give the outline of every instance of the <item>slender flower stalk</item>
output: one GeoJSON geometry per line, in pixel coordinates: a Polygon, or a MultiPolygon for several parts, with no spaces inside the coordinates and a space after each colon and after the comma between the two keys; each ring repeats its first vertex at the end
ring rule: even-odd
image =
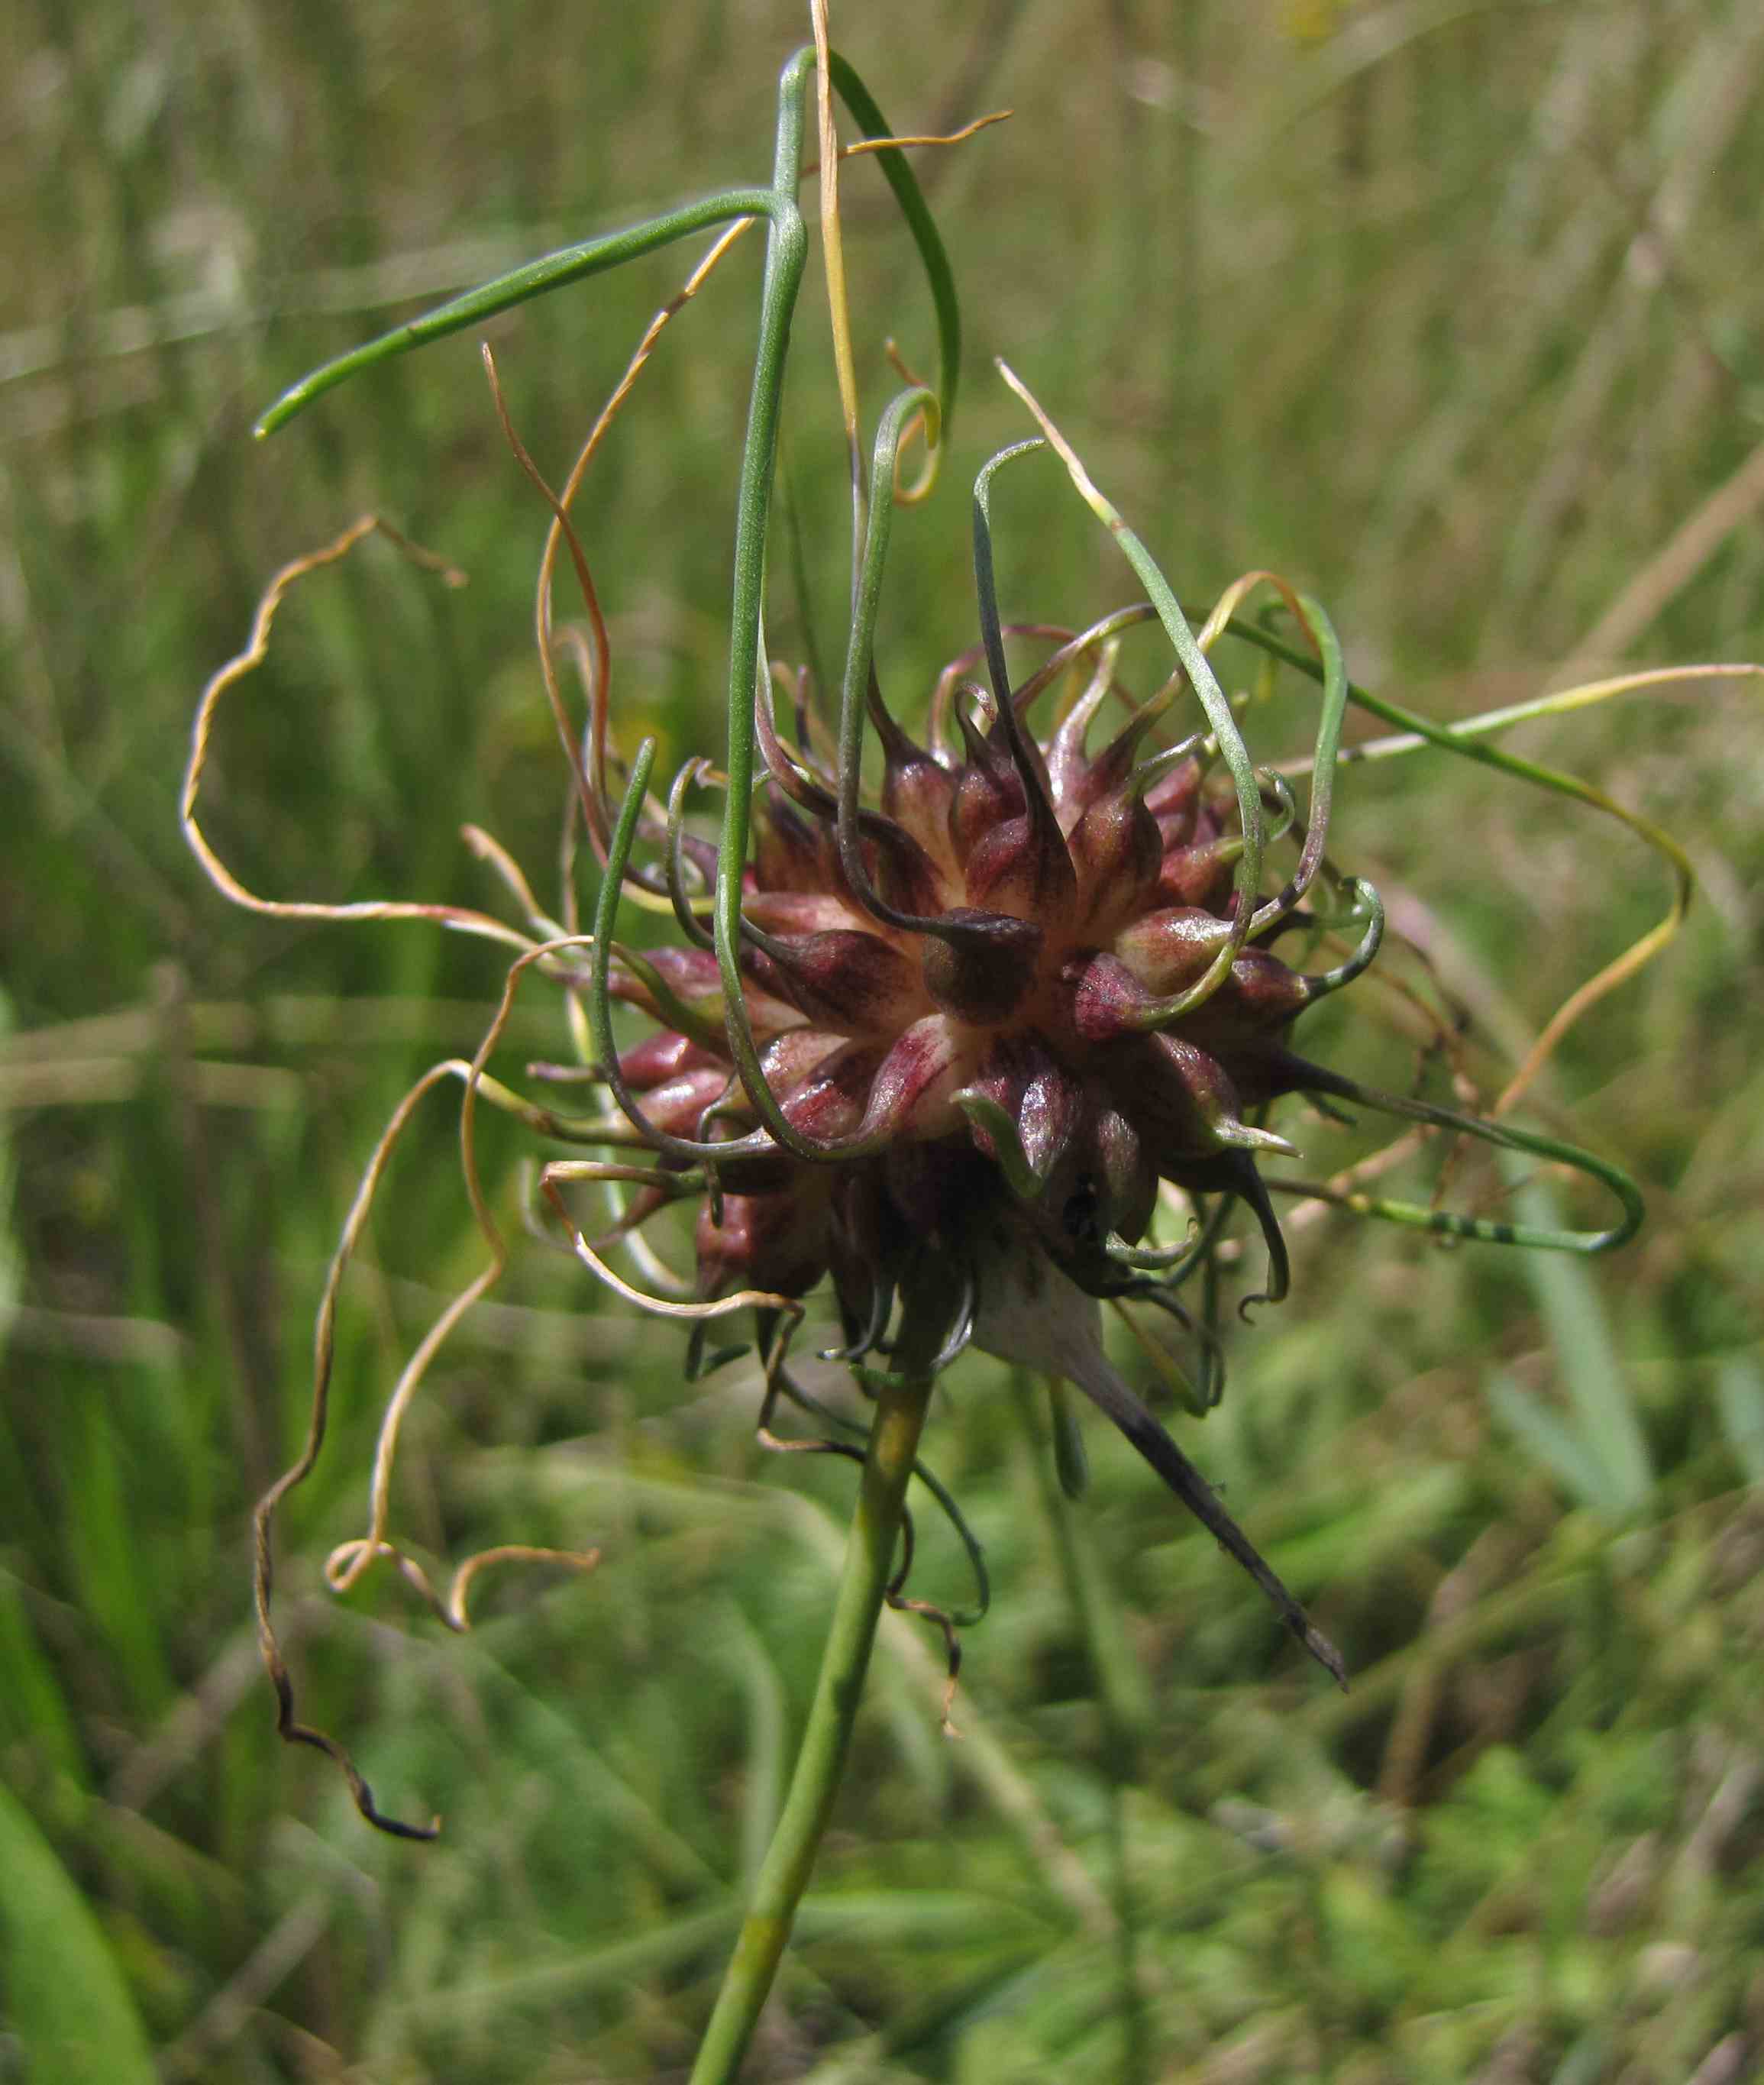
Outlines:
{"type": "MultiPolygon", "coordinates": [[[[566,765],[565,885],[552,912],[495,840],[467,831],[517,916],[382,900],[330,906],[261,897],[232,876],[198,824],[197,805],[218,708],[261,661],[287,590],[376,531],[429,560],[372,517],[277,576],[244,651],[214,677],[198,708],[181,805],[190,844],[230,899],[278,918],[421,918],[513,949],[501,1000],[475,1056],[432,1067],[388,1126],[345,1227],[320,1310],[309,1443],[257,1514],[257,1614],[283,1735],[334,1756],[368,1821],[413,1837],[434,1832],[384,1816],[344,1747],[300,1722],[271,1616],[272,1513],[321,1450],[340,1284],[394,1143],[425,1094],[459,1085],[462,1162],[487,1264],[438,1319],[392,1392],[375,1455],[367,1530],[327,1563],[337,1589],[390,1559],[451,1627],[464,1628],[470,1575],[486,1561],[592,1561],[517,1548],[473,1561],[443,1598],[392,1535],[392,1473],[402,1421],[434,1353],[508,1257],[477,1166],[480,1106],[513,1115],[545,1144],[597,1154],[545,1159],[529,1215],[619,1295],[688,1329],[689,1374],[722,1365],[711,1335],[746,1317],[763,1365],[760,1440],[862,1464],[845,1569],[795,1777],[693,2074],[695,2085],[734,2078],[772,1981],[835,1798],[882,1607],[910,1608],[943,1632],[953,1688],[965,1616],[908,1595],[915,1478],[957,1526],[986,1598],[980,1548],[918,1453],[932,1384],[969,1346],[1060,1379],[1096,1407],[1257,1584],[1295,1640],[1338,1681],[1346,1665],[1105,1349],[1103,1310],[1122,1318],[1181,1398],[1203,1410],[1223,1383],[1220,1297],[1250,1268],[1266,1274],[1238,1309],[1283,1299],[1291,1280],[1279,1200],[1298,1196],[1459,1238],[1593,1254],[1621,1245],[1642,1218],[1635,1185],[1612,1163],[1507,1119],[1544,1059],[1535,1053],[1486,1117],[1369,1086],[1300,1052],[1294,1032],[1308,1010],[1378,973],[1385,919],[1377,890],[1329,852],[1337,768],[1431,746],[1611,815],[1664,856],[1674,879],[1667,918],[1571,1000],[1546,1034],[1548,1047],[1669,939],[1690,898],[1690,865],[1670,839],[1586,784],[1487,743],[1511,723],[1659,682],[1656,670],[1444,728],[1359,688],[1321,605],[1270,573],[1250,572],[1194,612],[1021,379],[999,365],[1037,430],[978,472],[968,516],[977,640],[938,677],[915,737],[884,692],[888,550],[897,520],[931,491],[948,444],[962,336],[952,274],[905,150],[956,141],[897,137],[827,33],[816,0],[815,38],[782,71],[771,176],[533,262],[353,351],[295,384],[263,418],[267,434],[355,371],[701,232],[716,239],[649,329],[560,492],[545,483],[491,384],[509,444],[550,511],[535,610],[540,667],[566,765]],[[766,244],[734,537],[723,763],[693,755],[659,794],[653,739],[620,756],[608,628],[572,508],[587,470],[665,329],[751,225],[766,244]],[[798,200],[813,81],[834,355],[854,503],[850,619],[833,699],[765,644],[768,537],[789,347],[808,245],[798,200]],[[1282,1106],[1387,1115],[1455,1150],[1468,1139],[1598,1183],[1618,1204],[1603,1227],[1571,1228],[1305,1179],[1282,1106]],[[867,470],[839,236],[839,167],[855,154],[876,158],[919,258],[935,317],[935,376],[905,381],[876,420],[867,470]],[[1145,595],[1082,626],[1003,618],[994,573],[994,492],[1007,464],[1012,503],[1054,486],[1048,452],[1118,546],[1145,595]],[[791,1341],[825,1285],[839,1326],[833,1348],[874,1404],[867,1428],[805,1442],[774,1431],[785,1404],[841,1429],[792,1372],[791,1341]],[[1231,644],[1315,687],[1315,738],[1304,761],[1258,761],[1248,742],[1255,703],[1220,677],[1213,654],[1231,644]],[[530,1068],[527,1092],[490,1072],[517,996],[535,976],[563,995],[578,1063],[530,1068]],[[552,583],[560,556],[575,571],[587,624],[555,625],[552,583]],[[691,1210],[690,1272],[675,1272],[650,1233],[691,1210]],[[1349,709],[1377,717],[1397,735],[1343,753],[1349,709]],[[573,871],[583,834],[600,874],[587,932],[573,871]],[[583,1114],[539,1096],[568,1080],[599,1096],[583,1114]],[[634,914],[672,922],[671,945],[629,939],[634,914]],[[579,1197],[585,1183],[611,1199],[611,1222],[590,1226],[579,1197]],[[863,135],[837,143],[834,96],[863,135]],[[564,692],[565,665],[582,679],[580,712],[564,692]],[[864,788],[872,737],[882,779],[864,788]],[[720,796],[715,839],[699,817],[720,796]]],[[[1057,1430],[1062,1483],[1081,1488],[1083,1452],[1064,1410],[1057,1430]]]]}
{"type": "MultiPolygon", "coordinates": [[[[1028,1369],[1013,1370],[1012,1391],[1034,1464],[1037,1485],[1058,1569],[1088,1670],[1101,1722],[1102,1764],[1108,1783],[1108,1851],[1114,1911],[1122,2044],[1121,2085],[1139,2085],[1154,2074],[1145,1994],[1141,1986],[1137,1936],[1139,1927],[1126,1815],[1126,1791],[1140,1780],[1142,1754],[1154,1720],[1149,1692],[1114,1613],[1096,1555],[1088,1548],[1075,1523],[1075,1497],[1082,1497],[1083,1476],[1066,1470],[1059,1454],[1043,1451],[1041,1386],[1028,1369]]],[[[1067,1421],[1062,1382],[1056,1377],[1047,1384],[1047,1405],[1056,1433],[1067,1421]]]]}
{"type": "Polygon", "coordinates": [[[906,1352],[905,1340],[896,1370],[878,1378],[877,1401],[841,1581],[812,1702],[790,1787],[692,2073],[691,2085],[720,2085],[735,2077],[771,1989],[841,1783],[880,1616],[892,1580],[906,1499],[935,1381],[932,1352],[906,1352]]]}

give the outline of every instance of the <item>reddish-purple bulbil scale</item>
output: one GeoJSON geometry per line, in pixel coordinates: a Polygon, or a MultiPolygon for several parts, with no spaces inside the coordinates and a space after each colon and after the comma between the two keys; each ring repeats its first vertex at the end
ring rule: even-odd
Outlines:
{"type": "MultiPolygon", "coordinates": [[[[706,1298],[748,1288],[799,1297],[830,1272],[848,1330],[876,1323],[916,1243],[934,1237],[957,1254],[1004,1182],[1053,1261],[1092,1295],[1119,1291],[1123,1272],[1103,1250],[1111,1236],[1134,1244],[1150,1224],[1160,1178],[1197,1193],[1229,1192],[1266,1207],[1251,1153],[1280,1143],[1242,1118],[1295,1084],[1283,1038],[1316,987],[1264,947],[1244,948],[1215,991],[1172,1023],[1157,1005],[1201,979],[1227,939],[1233,910],[1230,801],[1215,803],[1193,757],[1142,789],[1133,772],[1143,715],[1094,757],[1082,743],[1092,704],[1082,703],[1043,747],[1011,716],[982,731],[957,702],[967,758],[960,766],[931,757],[872,705],[887,754],[880,809],[861,815],[862,890],[842,867],[832,796],[778,761],[803,809],[768,795],[743,895],[744,1000],[768,1081],[792,1128],[832,1150],[820,1161],[777,1149],[730,1161],[698,1219],[698,1280],[706,1298]]],[[[717,960],[707,949],[647,951],[663,983],[705,1021],[693,1039],[666,1030],[623,1053],[620,1069],[655,1127],[684,1137],[734,1139],[759,1124],[725,1047],[717,960]]],[[[614,992],[664,1019],[655,995],[630,969],[614,969],[614,992]]]]}

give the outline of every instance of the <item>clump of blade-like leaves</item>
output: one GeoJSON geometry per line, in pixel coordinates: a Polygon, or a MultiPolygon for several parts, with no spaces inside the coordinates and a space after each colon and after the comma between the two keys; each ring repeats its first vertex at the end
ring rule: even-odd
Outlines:
{"type": "MultiPolygon", "coordinates": [[[[780,1150],[808,1164],[843,1162],[880,1148],[881,1128],[820,1140],[793,1124],[769,1080],[751,1018],[744,958],[766,940],[742,904],[757,792],[773,789],[832,831],[848,885],[876,915],[932,937],[978,945],[1000,930],[979,918],[914,915],[877,881],[876,817],[861,800],[866,736],[873,729],[891,759],[955,765],[960,742],[989,744],[1049,817],[1028,720],[1036,703],[1051,705],[1050,761],[1085,759],[1088,733],[1113,703],[1123,714],[1106,753],[1142,797],[1185,760],[1228,781],[1236,828],[1214,842],[1235,895],[1199,975],[1141,1011],[1147,1032],[1168,1031],[1208,1004],[1246,949],[1297,927],[1334,958],[1303,980],[1308,1000],[1325,998],[1368,972],[1384,932],[1377,892],[1331,860],[1328,836],[1337,768],[1436,748],[1614,817],[1668,863],[1673,894],[1660,924],[1569,998],[1486,1115],[1469,1115],[1291,1059],[1287,1089],[1409,1124],[1398,1141],[1326,1183],[1261,1169],[1292,1151],[1264,1122],[1245,1123],[1230,1190],[1206,1198],[1163,1184],[1153,1236],[1104,1241],[1107,1275],[1093,1289],[1126,1319],[1146,1355],[1190,1403],[1214,1401],[1222,1380],[1218,1317],[1237,1203],[1257,1220],[1270,1260],[1266,1301],[1287,1291],[1286,1245],[1271,1197],[1346,1209],[1461,1238],[1596,1253],[1629,1238],[1641,1217],[1635,1186],[1609,1162],[1506,1119],[1574,1021],[1660,950],[1681,923],[1692,889],[1689,860],[1671,837],[1586,783],[1490,744],[1510,727],[1656,684],[1752,669],[1698,665],[1621,676],[1444,727],[1369,693],[1351,678],[1322,608],[1270,573],[1245,574],[1204,614],[1190,612],[1020,378],[1003,370],[1041,431],[990,460],[974,484],[973,550],[981,642],[939,677],[920,749],[884,703],[874,657],[893,512],[930,491],[948,443],[961,342],[952,274],[904,147],[956,141],[895,136],[851,66],[828,49],[818,9],[817,36],[781,74],[772,175],[520,268],[330,363],[283,395],[260,426],[267,433],[354,371],[699,233],[713,238],[676,296],[657,313],[558,490],[549,486],[512,427],[486,350],[495,406],[511,448],[550,511],[534,609],[539,666],[568,771],[562,890],[553,915],[502,846],[474,827],[466,840],[502,882],[517,916],[387,899],[333,904],[263,898],[246,889],[214,852],[195,813],[219,704],[261,664],[288,590],[378,533],[454,585],[461,576],[371,516],[278,573],[260,607],[248,647],[212,679],[199,707],[181,806],[191,846],[226,896],[269,916],[314,920],[423,919],[512,951],[500,1001],[476,1054],[431,1067],[388,1122],[343,1228],[318,1312],[309,1439],[257,1512],[258,1629],[286,1738],[318,1746],[341,1764],[363,1815],[391,1830],[428,1835],[384,1817],[343,1749],[299,1721],[271,1620],[272,1515],[322,1447],[341,1286],[389,1157],[417,1107],[437,1086],[459,1085],[461,1163],[486,1263],[430,1327],[389,1398],[373,1465],[367,1531],[331,1555],[326,1578],[341,1592],[378,1560],[390,1560],[451,1627],[464,1628],[472,1578],[486,1563],[526,1560],[586,1569],[594,1557],[509,1546],[472,1559],[443,1597],[390,1533],[393,1459],[410,1402],[453,1325],[500,1278],[508,1255],[477,1163],[476,1110],[487,1102],[546,1140],[601,1154],[543,1163],[532,1217],[619,1295],[690,1329],[694,1369],[715,1325],[752,1310],[765,1375],[760,1434],[769,1446],[859,1456],[848,1442],[780,1440],[771,1425],[780,1397],[830,1418],[792,1376],[787,1352],[802,1302],[754,1286],[708,1298],[668,1264],[641,1226],[668,1204],[720,1197],[723,1168],[780,1150]],[[655,741],[621,758],[613,730],[613,651],[573,509],[592,462],[669,321],[697,296],[732,245],[757,226],[765,235],[750,410],[739,467],[723,762],[687,759],[664,793],[654,788],[655,741]],[[823,716],[812,675],[767,656],[763,597],[787,342],[808,255],[801,206],[811,79],[816,82],[822,247],[853,499],[850,618],[835,708],[823,716]],[[1145,596],[1081,629],[1000,618],[993,568],[992,485],[1005,463],[1049,448],[1122,550],[1145,596]],[[838,167],[854,153],[876,156],[920,257],[936,320],[935,380],[905,380],[865,450],[840,237],[838,167]],[[1616,1195],[1621,1214],[1604,1229],[1565,1229],[1368,1191],[1427,1135],[1465,1138],[1591,1175],[1616,1195]],[[633,981],[672,1030],[725,1052],[735,1069],[729,1099],[757,1126],[724,1137],[715,1108],[689,1137],[651,1122],[619,1068],[613,1001],[633,981]],[[541,1085],[578,1081],[606,1091],[600,1112],[568,1114],[490,1073],[521,984],[535,970],[564,995],[578,1063],[532,1068],[541,1085]],[[1243,730],[1256,691],[1228,692],[1212,660],[1228,640],[1308,677],[1320,690],[1315,742],[1302,761],[1257,764],[1243,730]],[[715,999],[687,999],[617,930],[621,903],[672,918],[686,943],[715,958],[715,999]],[[1151,695],[1136,694],[1120,666],[1131,632],[1155,625],[1173,656],[1151,695]],[[552,602],[559,556],[567,556],[584,604],[585,626],[557,624],[552,602]],[[1198,1359],[1185,1367],[1134,1312],[1141,1305],[1178,1323],[1198,1359]],[[692,830],[691,798],[701,788],[722,796],[716,840],[692,830]],[[575,872],[583,834],[600,876],[586,923],[575,872]],[[1343,747],[1350,708],[1378,720],[1389,735],[1343,747]],[[607,1195],[607,1221],[591,1227],[571,1199],[585,1185],[607,1195]],[[1046,652],[1013,684],[1006,642],[1046,652]],[[833,130],[835,93],[863,136],[842,147],[833,130]],[[917,480],[901,482],[913,440],[926,451],[917,480]],[[1290,843],[1294,859],[1270,890],[1274,851],[1290,843]],[[581,682],[579,716],[564,686],[565,668],[581,682]]],[[[1338,1675],[1341,1666],[1168,1434],[1104,1357],[1095,1330],[1068,1313],[1036,1357],[1082,1387],[1264,1586],[1301,1641],[1338,1675]]],[[[1045,1184],[1007,1118],[977,1091],[958,1098],[1015,1197],[1032,1204],[1045,1184]]],[[[905,1595],[910,1544],[888,1593],[944,1629],[953,1684],[960,1620],[905,1595]]],[[[886,1344],[888,1296],[846,1351],[858,1369],[886,1344]]],[[[940,1363],[976,1332],[973,1297],[955,1312],[940,1363]]],[[[1076,1487],[1082,1457],[1056,1407],[1062,1471],[1076,1487]]],[[[1434,1044],[1452,1048],[1453,1022],[1429,1010],[1434,1044]]],[[[947,1493],[918,1471],[960,1527],[947,1493]]]]}

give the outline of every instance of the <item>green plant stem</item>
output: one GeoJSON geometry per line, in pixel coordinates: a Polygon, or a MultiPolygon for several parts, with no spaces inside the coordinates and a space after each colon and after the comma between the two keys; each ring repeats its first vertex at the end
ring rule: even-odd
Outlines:
{"type": "Polygon", "coordinates": [[[1079,1627],[1104,1727],[1104,1763],[1109,1785],[1108,1842],[1122,2035],[1120,2085],[1145,2085],[1153,2071],[1149,2026],[1141,1984],[1137,1945],[1138,1909],[1129,1857],[1124,1794],[1140,1779],[1141,1760],[1154,1718],[1150,1693],[1109,1596],[1095,1553],[1081,1542],[1070,1502],[1061,1487],[1040,1418],[1042,1395],[1062,1396],[1065,1387],[1056,1381],[1044,1386],[1024,1370],[1013,1371],[1013,1389],[1066,1592],[1079,1627]]]}
{"type": "Polygon", "coordinates": [[[842,1779],[901,1525],[903,1506],[932,1389],[932,1377],[916,1373],[876,1378],[878,1396],[839,1591],[806,1730],[784,1807],[763,1865],[691,2076],[691,2085],[727,2085],[736,2076],[773,1982],[842,1779]]]}
{"type": "Polygon", "coordinates": [[[1133,1777],[1155,1715],[1150,1691],[1108,1592],[1095,1554],[1075,1525],[1071,1507],[1059,1484],[1042,1419],[1046,1398],[1067,1395],[1064,1384],[1045,1385],[1024,1370],[1013,1371],[1013,1387],[1060,1573],[1082,1637],[1104,1723],[1111,1771],[1133,1777]]]}

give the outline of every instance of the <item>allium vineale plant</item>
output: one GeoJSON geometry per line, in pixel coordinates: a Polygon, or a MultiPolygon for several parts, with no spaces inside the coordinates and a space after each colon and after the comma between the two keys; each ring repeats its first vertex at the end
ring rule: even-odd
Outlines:
{"type": "MultiPolygon", "coordinates": [[[[878,657],[892,526],[929,493],[948,451],[961,341],[952,276],[904,147],[957,141],[896,138],[854,70],[829,49],[818,6],[816,37],[782,71],[773,176],[537,261],[342,358],[288,392],[259,428],[268,433],[352,371],[698,232],[715,236],[677,299],[657,316],[561,492],[545,486],[494,393],[509,443],[553,512],[538,584],[538,658],[568,770],[565,888],[555,916],[487,834],[467,834],[511,893],[515,919],[415,902],[283,902],[249,893],[214,855],[194,815],[217,706],[261,660],[286,591],[377,529],[433,563],[371,517],[278,575],[245,651],[214,677],[198,711],[183,803],[189,839],[218,887],[240,903],[286,919],[424,918],[513,949],[503,996],[475,1058],[435,1065],[388,1123],[346,1222],[319,1315],[314,1418],[306,1451],[258,1509],[257,1611],[284,1735],[331,1755],[371,1822],[408,1837],[433,1833],[385,1817],[342,1746],[300,1721],[271,1620],[271,1515],[322,1445],[338,1287],[391,1148],[424,1093],[459,1080],[466,1182],[490,1255],[418,1348],[390,1399],[375,1467],[369,1530],[328,1562],[339,1590],[388,1556],[457,1629],[478,1568],[554,1552],[504,1548],[472,1560],[443,1598],[388,1533],[392,1463],[409,1403],[448,1330],[500,1275],[507,1252],[475,1163],[474,1115],[486,1102],[522,1119],[544,1144],[599,1149],[543,1163],[537,1214],[600,1280],[686,1329],[693,1374],[729,1358],[710,1339],[725,1319],[749,1317],[763,1365],[762,1438],[847,1455],[863,1466],[848,1561],[796,1777],[694,2077],[732,2076],[774,1972],[833,1795],[880,1607],[912,1607],[944,1630],[954,1687],[959,1618],[908,1596],[914,1476],[962,1524],[918,1452],[931,1385],[971,1344],[1084,1392],[1262,1587],[1294,1635],[1339,1680],[1343,1664],[1104,1350],[1101,1307],[1166,1321],[1147,1345],[1187,1401],[1204,1409],[1222,1385],[1220,1297],[1247,1259],[1232,1220],[1248,1212],[1267,1271],[1242,1308],[1287,1293],[1279,1198],[1301,1198],[1461,1238],[1594,1254],[1622,1243],[1641,1221],[1637,1191],[1613,1165],[1505,1119],[1568,1024],[1655,952],[1688,902],[1690,869],[1672,840],[1580,782],[1494,749],[1503,726],[1671,675],[1633,675],[1444,728],[1356,686],[1322,608],[1271,574],[1249,574],[1194,617],[1020,380],[999,366],[1040,431],[985,464],[970,503],[977,643],[939,675],[917,732],[905,724],[878,657]],[[1571,1000],[1488,1114],[1378,1091],[1303,1054],[1294,1030],[1307,1009],[1368,975],[1384,932],[1378,893],[1328,851],[1338,767],[1430,744],[1612,813],[1662,851],[1676,881],[1668,919],[1571,1000]],[[739,479],[723,762],[689,758],[664,795],[652,790],[655,741],[619,751],[608,630],[570,510],[587,468],[664,327],[752,227],[767,240],[752,400],[739,479]],[[765,564],[785,361],[809,244],[799,206],[811,83],[817,91],[822,242],[854,500],[850,616],[838,690],[766,653],[765,564]],[[1618,1204],[1606,1229],[1550,1229],[1376,1192],[1385,1154],[1329,1183],[1292,1175],[1295,1126],[1274,1113],[1293,1098],[1396,1116],[1449,1149],[1469,1137],[1601,1182],[1618,1204]],[[994,581],[992,495],[1000,470],[1047,450],[1117,542],[1145,595],[1079,628],[1002,620],[994,581]],[[879,419],[865,468],[840,240],[840,161],[875,155],[921,260],[936,316],[937,380],[906,381],[879,419]],[[843,1360],[874,1405],[867,1440],[782,1441],[772,1428],[781,1399],[832,1419],[792,1374],[791,1343],[813,1292],[830,1280],[843,1360]],[[490,1073],[515,993],[533,972],[565,995],[580,1061],[532,1072],[599,1089],[599,1110],[566,1112],[490,1073]],[[1308,761],[1258,763],[1245,736],[1262,680],[1285,668],[1315,686],[1318,724],[1308,761]],[[681,1202],[694,1211],[690,1273],[673,1273],[645,1228],[681,1202]],[[581,628],[553,622],[553,572],[561,554],[571,562],[587,614],[581,628]],[[640,948],[621,936],[628,907],[672,920],[673,944],[640,948]],[[1249,687],[1228,693],[1211,660],[1228,639],[1258,666],[1249,687]],[[586,930],[571,870],[583,835],[600,873],[586,930]],[[1350,705],[1384,721],[1393,735],[1341,749],[1350,705]],[[614,1197],[613,1220],[594,1230],[575,1196],[587,1182],[614,1197]],[[1122,665],[1134,635],[1152,665],[1150,691],[1122,665]],[[862,138],[842,149],[833,127],[836,92],[862,138]],[[710,791],[723,800],[716,839],[695,822],[710,791]],[[583,713],[566,696],[560,666],[579,671],[583,713]]],[[[1053,1407],[1062,1481],[1082,1487],[1083,1451],[1058,1398],[1053,1407]]]]}

